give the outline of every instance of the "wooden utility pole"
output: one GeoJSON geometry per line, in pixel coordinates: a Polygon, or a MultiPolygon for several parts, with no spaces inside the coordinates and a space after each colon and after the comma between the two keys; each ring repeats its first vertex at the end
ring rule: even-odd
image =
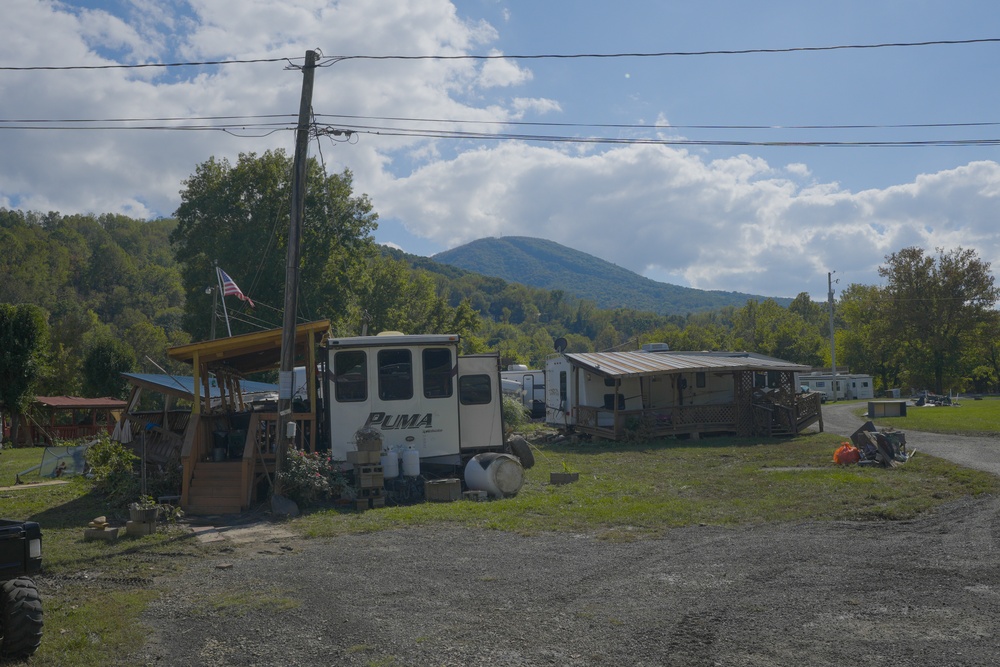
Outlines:
{"type": "Polygon", "coordinates": [[[280,494],[281,487],[279,474],[287,451],[288,437],[288,424],[292,423],[292,402],[296,332],[296,322],[301,230],[305,202],[306,172],[313,83],[318,53],[311,50],[306,52],[303,70],[303,81],[296,137],[292,179],[290,220],[286,264],[282,342],[279,372],[279,416],[276,435],[278,443],[276,454],[276,475],[274,495],[280,494]]]}

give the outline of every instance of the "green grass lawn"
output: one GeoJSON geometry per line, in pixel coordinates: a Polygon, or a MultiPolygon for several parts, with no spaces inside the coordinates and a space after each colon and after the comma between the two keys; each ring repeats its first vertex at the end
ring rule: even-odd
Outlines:
{"type": "Polygon", "coordinates": [[[595,533],[606,539],[632,539],[661,536],[669,528],[697,524],[733,525],[783,521],[846,519],[907,519],[949,499],[1000,491],[1000,480],[992,475],[962,468],[929,456],[892,469],[835,465],[831,456],[843,438],[828,434],[811,434],[792,439],[753,441],[724,438],[696,440],[668,440],[640,445],[624,445],[605,442],[558,447],[549,446],[536,452],[536,466],[527,472],[526,484],[516,498],[484,503],[421,504],[356,514],[329,510],[308,514],[290,523],[308,535],[319,536],[441,523],[527,533],[562,531],[595,533]],[[580,473],[580,482],[563,486],[549,485],[549,472],[561,472],[565,466],[580,473]]]}
{"type": "MultiPolygon", "coordinates": [[[[836,466],[831,458],[842,437],[818,433],[785,440],[743,440],[728,438],[659,441],[643,444],[593,443],[540,447],[520,493],[514,498],[488,502],[426,503],[361,512],[327,510],[310,512],[285,524],[307,536],[324,536],[415,526],[450,525],[533,534],[556,530],[592,534],[608,540],[654,539],[674,527],[698,524],[734,526],[769,522],[847,519],[871,520],[906,519],[960,497],[1000,493],[1000,478],[925,455],[893,469],[836,466]],[[549,472],[579,471],[580,481],[560,487],[549,484],[549,472]]],[[[113,543],[83,541],[85,524],[108,510],[86,481],[77,477],[66,485],[0,490],[0,504],[4,517],[35,520],[42,524],[44,550],[45,638],[31,665],[106,665],[111,659],[125,664],[142,642],[141,611],[161,592],[153,582],[154,576],[182,570],[196,558],[210,557],[218,547],[202,545],[181,530],[163,531],[151,537],[121,539],[113,543]],[[117,581],[137,582],[141,585],[117,585],[117,581]]],[[[13,485],[15,473],[40,462],[42,449],[6,449],[0,452],[0,486],[13,485]]],[[[236,596],[227,605],[244,604],[236,596]]]]}
{"type": "MultiPolygon", "coordinates": [[[[981,400],[961,399],[958,405],[926,407],[907,406],[907,417],[879,418],[876,421],[879,427],[890,426],[903,431],[907,429],[947,434],[986,435],[1000,437],[1000,399],[993,397],[986,397],[981,400]]],[[[860,417],[867,411],[867,402],[860,402],[854,412],[860,417]]]]}

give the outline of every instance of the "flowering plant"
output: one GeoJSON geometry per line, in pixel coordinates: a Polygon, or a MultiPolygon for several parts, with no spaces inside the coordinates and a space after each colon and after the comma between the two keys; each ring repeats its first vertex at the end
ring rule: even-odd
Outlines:
{"type": "Polygon", "coordinates": [[[345,479],[337,463],[325,452],[310,453],[290,447],[280,475],[282,493],[293,500],[301,507],[320,504],[338,497],[345,486],[345,479]]]}

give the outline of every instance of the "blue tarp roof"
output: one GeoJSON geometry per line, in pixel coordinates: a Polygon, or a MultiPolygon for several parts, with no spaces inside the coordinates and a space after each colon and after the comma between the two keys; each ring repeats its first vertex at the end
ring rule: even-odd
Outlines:
{"type": "MultiPolygon", "coordinates": [[[[184,376],[160,374],[128,373],[122,373],[123,377],[136,380],[142,384],[160,387],[167,393],[174,393],[183,392],[191,396],[194,396],[194,381],[192,376],[184,376]]],[[[266,383],[242,380],[240,384],[243,394],[272,393],[277,393],[279,388],[277,384],[266,383]]],[[[210,380],[210,398],[218,398],[221,393],[213,376],[210,380]]]]}

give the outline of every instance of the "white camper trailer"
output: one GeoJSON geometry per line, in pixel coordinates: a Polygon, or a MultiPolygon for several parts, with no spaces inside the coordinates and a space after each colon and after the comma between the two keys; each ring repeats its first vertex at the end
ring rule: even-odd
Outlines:
{"type": "Polygon", "coordinates": [[[513,364],[508,366],[508,370],[500,372],[504,382],[517,382],[519,397],[524,408],[530,412],[532,418],[539,418],[545,416],[545,370],[528,370],[527,366],[522,364],[513,364]]]}
{"type": "Polygon", "coordinates": [[[327,341],[323,360],[326,431],[329,435],[330,453],[334,460],[347,460],[347,452],[355,449],[354,434],[363,427],[372,427],[381,431],[384,450],[418,450],[421,463],[457,466],[478,453],[503,450],[504,441],[502,424],[499,361],[497,354],[459,356],[459,337],[455,335],[413,335],[394,334],[331,339],[327,341]]]}

